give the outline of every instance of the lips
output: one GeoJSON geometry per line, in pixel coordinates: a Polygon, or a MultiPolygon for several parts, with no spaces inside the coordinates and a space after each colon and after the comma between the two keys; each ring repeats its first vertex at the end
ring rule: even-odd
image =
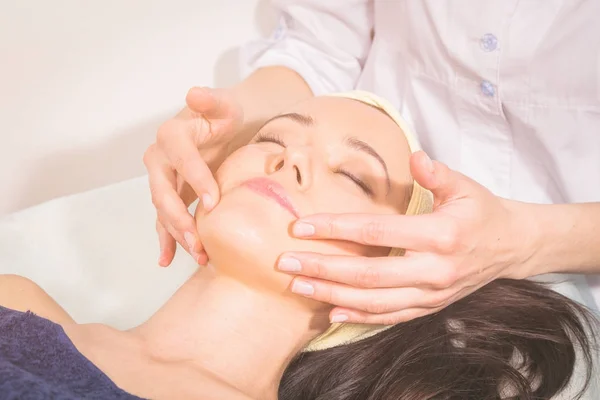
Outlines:
{"type": "Polygon", "coordinates": [[[254,178],[244,182],[242,185],[261,195],[277,202],[280,206],[288,211],[297,218],[299,218],[299,214],[286,193],[285,189],[279,183],[267,178],[254,178]]]}

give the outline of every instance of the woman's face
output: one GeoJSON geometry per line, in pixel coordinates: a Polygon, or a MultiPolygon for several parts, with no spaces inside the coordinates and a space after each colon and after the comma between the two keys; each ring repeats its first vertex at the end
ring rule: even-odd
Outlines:
{"type": "Polygon", "coordinates": [[[219,271],[258,285],[285,291],[291,280],[291,276],[276,272],[275,267],[278,257],[285,251],[300,251],[340,255],[385,256],[389,249],[375,248],[346,242],[296,239],[291,236],[291,224],[299,217],[317,213],[359,213],[392,214],[405,212],[412,188],[412,179],[409,172],[409,146],[400,128],[383,112],[355,100],[331,97],[316,97],[297,105],[264,125],[250,143],[232,154],[217,171],[216,178],[221,190],[221,201],[211,212],[205,216],[200,209],[196,216],[199,233],[211,262],[219,271]]]}

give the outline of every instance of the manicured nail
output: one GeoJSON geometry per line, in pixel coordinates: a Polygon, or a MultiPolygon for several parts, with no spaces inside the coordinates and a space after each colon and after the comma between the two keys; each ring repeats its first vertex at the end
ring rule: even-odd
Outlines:
{"type": "Polygon", "coordinates": [[[211,211],[214,206],[213,200],[211,196],[208,194],[203,194],[202,197],[202,202],[203,208],[207,211],[211,211]]]}
{"type": "Polygon", "coordinates": [[[294,224],[292,231],[295,237],[307,237],[311,236],[315,234],[315,229],[313,225],[303,222],[299,222],[294,224]]]}
{"type": "Polygon", "coordinates": [[[348,316],[343,314],[335,314],[337,315],[333,315],[330,320],[331,323],[340,323],[348,320],[348,316]]]}
{"type": "Polygon", "coordinates": [[[184,233],[184,238],[188,246],[190,253],[191,253],[194,251],[196,242],[195,236],[191,233],[188,232],[184,233]]]}
{"type": "Polygon", "coordinates": [[[297,272],[301,271],[301,263],[297,259],[289,257],[284,257],[279,260],[278,265],[278,269],[282,271],[289,272],[297,272]]]}
{"type": "Polygon", "coordinates": [[[310,284],[307,282],[297,280],[293,282],[292,288],[292,292],[303,295],[308,296],[310,296],[314,294],[314,287],[310,284]]]}

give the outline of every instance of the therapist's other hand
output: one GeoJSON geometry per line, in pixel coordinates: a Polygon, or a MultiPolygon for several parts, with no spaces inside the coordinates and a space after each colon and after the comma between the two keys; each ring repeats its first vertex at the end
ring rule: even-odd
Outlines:
{"type": "Polygon", "coordinates": [[[174,117],[163,124],[158,130],[155,143],[150,146],[144,155],[144,163],[148,172],[152,200],[157,212],[157,221],[156,225],[160,246],[159,266],[168,266],[173,260],[176,249],[176,240],[200,264],[207,264],[207,256],[199,239],[194,219],[188,210],[189,205],[199,197],[201,201],[198,206],[210,210],[218,203],[220,194],[210,164],[218,165],[226,155],[227,144],[241,125],[243,116],[241,108],[229,91],[222,89],[200,88],[191,88],[186,97],[187,106],[174,117]]]}
{"type": "Polygon", "coordinates": [[[433,161],[423,152],[418,152],[411,157],[411,171],[417,182],[434,194],[434,211],[430,214],[414,216],[398,215],[365,215],[321,214],[304,217],[294,224],[293,231],[296,236],[311,239],[340,239],[374,246],[406,248],[405,256],[376,258],[346,257],[306,253],[285,253],[279,260],[293,258],[297,260],[295,271],[286,271],[297,275],[291,286],[293,291],[336,306],[330,313],[331,322],[350,322],[384,324],[394,324],[436,312],[497,278],[524,278],[528,276],[525,265],[533,249],[531,230],[526,216],[517,203],[497,197],[481,185],[441,163],[433,161]]]}

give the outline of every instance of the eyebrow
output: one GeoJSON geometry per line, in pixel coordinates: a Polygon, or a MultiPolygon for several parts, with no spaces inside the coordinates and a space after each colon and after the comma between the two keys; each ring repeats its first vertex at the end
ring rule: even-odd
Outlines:
{"type": "MultiPolygon", "coordinates": [[[[376,159],[380,163],[384,170],[386,177],[386,183],[388,194],[391,187],[391,183],[388,170],[387,165],[383,159],[375,149],[365,142],[355,137],[348,137],[343,141],[349,148],[366,153],[376,159]]],[[[284,114],[278,115],[268,120],[263,126],[263,127],[275,120],[280,119],[288,119],[306,127],[310,127],[315,124],[314,119],[310,116],[297,113],[288,113],[284,114]]]]}
{"type": "Polygon", "coordinates": [[[309,127],[314,125],[314,121],[311,116],[295,113],[287,113],[285,114],[281,114],[271,118],[264,123],[263,127],[272,122],[279,119],[289,119],[299,124],[304,126],[309,127]]]}

